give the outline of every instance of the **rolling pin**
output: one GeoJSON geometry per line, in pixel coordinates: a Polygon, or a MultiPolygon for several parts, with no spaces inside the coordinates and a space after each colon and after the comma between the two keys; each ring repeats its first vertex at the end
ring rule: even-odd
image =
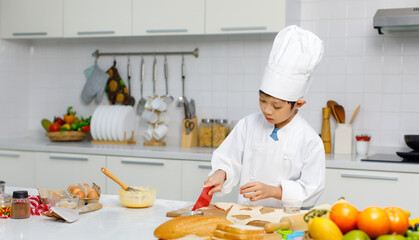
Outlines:
{"type": "Polygon", "coordinates": [[[303,231],[307,231],[308,229],[308,225],[309,224],[304,221],[304,217],[305,213],[300,213],[302,214],[297,214],[288,216],[281,218],[280,223],[268,223],[264,226],[265,230],[267,233],[271,233],[277,230],[282,230],[303,231]]]}

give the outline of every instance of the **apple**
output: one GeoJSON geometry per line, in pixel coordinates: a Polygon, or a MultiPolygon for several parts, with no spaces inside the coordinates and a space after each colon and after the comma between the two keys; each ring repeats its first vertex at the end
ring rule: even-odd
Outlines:
{"type": "Polygon", "coordinates": [[[343,236],[342,240],[371,240],[369,236],[363,231],[359,230],[353,230],[347,233],[343,236]]]}
{"type": "Polygon", "coordinates": [[[406,240],[406,238],[404,236],[400,235],[382,235],[377,238],[375,239],[378,240],[406,240]]]}

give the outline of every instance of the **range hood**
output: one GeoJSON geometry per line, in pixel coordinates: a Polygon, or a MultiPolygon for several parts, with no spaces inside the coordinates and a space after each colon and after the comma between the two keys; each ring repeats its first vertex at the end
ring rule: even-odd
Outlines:
{"type": "Polygon", "coordinates": [[[408,8],[386,9],[378,9],[373,19],[373,24],[375,29],[377,29],[379,34],[388,34],[419,35],[419,6],[414,8],[408,8]]]}

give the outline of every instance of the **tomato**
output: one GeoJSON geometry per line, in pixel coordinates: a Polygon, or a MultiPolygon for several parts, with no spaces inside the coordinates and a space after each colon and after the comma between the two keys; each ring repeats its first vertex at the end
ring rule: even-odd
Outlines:
{"type": "Polygon", "coordinates": [[[49,131],[52,132],[60,131],[60,127],[61,128],[59,124],[56,122],[52,123],[51,123],[49,127],[49,131]]]}
{"type": "Polygon", "coordinates": [[[390,233],[394,233],[402,235],[404,235],[408,229],[409,225],[409,220],[406,211],[398,207],[387,207],[384,209],[387,213],[390,221],[390,233]]]}
{"type": "Polygon", "coordinates": [[[357,225],[358,229],[363,231],[368,234],[371,238],[375,238],[381,235],[384,235],[390,232],[390,221],[387,212],[381,208],[377,207],[368,207],[358,214],[357,221],[357,225]]]}
{"type": "Polygon", "coordinates": [[[332,206],[331,211],[329,216],[332,221],[335,222],[342,232],[342,233],[346,233],[350,231],[355,229],[356,225],[357,217],[359,213],[358,209],[353,206],[346,201],[344,200],[340,200],[332,206]]]}

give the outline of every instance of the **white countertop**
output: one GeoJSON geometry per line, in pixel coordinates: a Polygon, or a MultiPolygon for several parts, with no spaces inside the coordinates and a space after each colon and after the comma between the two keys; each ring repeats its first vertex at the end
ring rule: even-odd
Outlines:
{"type": "MultiPolygon", "coordinates": [[[[168,200],[157,199],[152,207],[139,209],[128,208],[121,206],[117,195],[102,195],[99,202],[103,205],[102,209],[92,212],[81,214],[78,220],[73,223],[69,223],[56,219],[43,216],[32,216],[27,219],[0,219],[0,239],[5,239],[12,240],[16,239],[29,240],[83,239],[87,239],[91,240],[96,239],[108,240],[122,239],[126,240],[133,239],[156,239],[153,234],[155,229],[164,222],[171,218],[166,217],[166,213],[193,204],[189,202],[168,200]]],[[[6,187],[6,193],[11,193],[16,190],[29,190],[29,194],[38,194],[37,190],[33,189],[10,187],[6,187]]]]}
{"type": "MultiPolygon", "coordinates": [[[[0,139],[0,150],[30,151],[64,153],[89,154],[113,156],[138,157],[165,159],[204,161],[210,162],[214,148],[197,147],[191,148],[182,148],[179,146],[151,147],[145,146],[140,142],[134,145],[106,144],[93,144],[89,141],[73,142],[50,142],[48,138],[43,136],[33,138],[11,139],[0,139]]],[[[326,168],[382,171],[414,173],[419,173],[419,163],[397,163],[367,162],[361,161],[361,157],[354,154],[350,155],[338,154],[326,154],[326,168]]],[[[391,154],[398,158],[393,150],[386,150],[391,154]]]]}

